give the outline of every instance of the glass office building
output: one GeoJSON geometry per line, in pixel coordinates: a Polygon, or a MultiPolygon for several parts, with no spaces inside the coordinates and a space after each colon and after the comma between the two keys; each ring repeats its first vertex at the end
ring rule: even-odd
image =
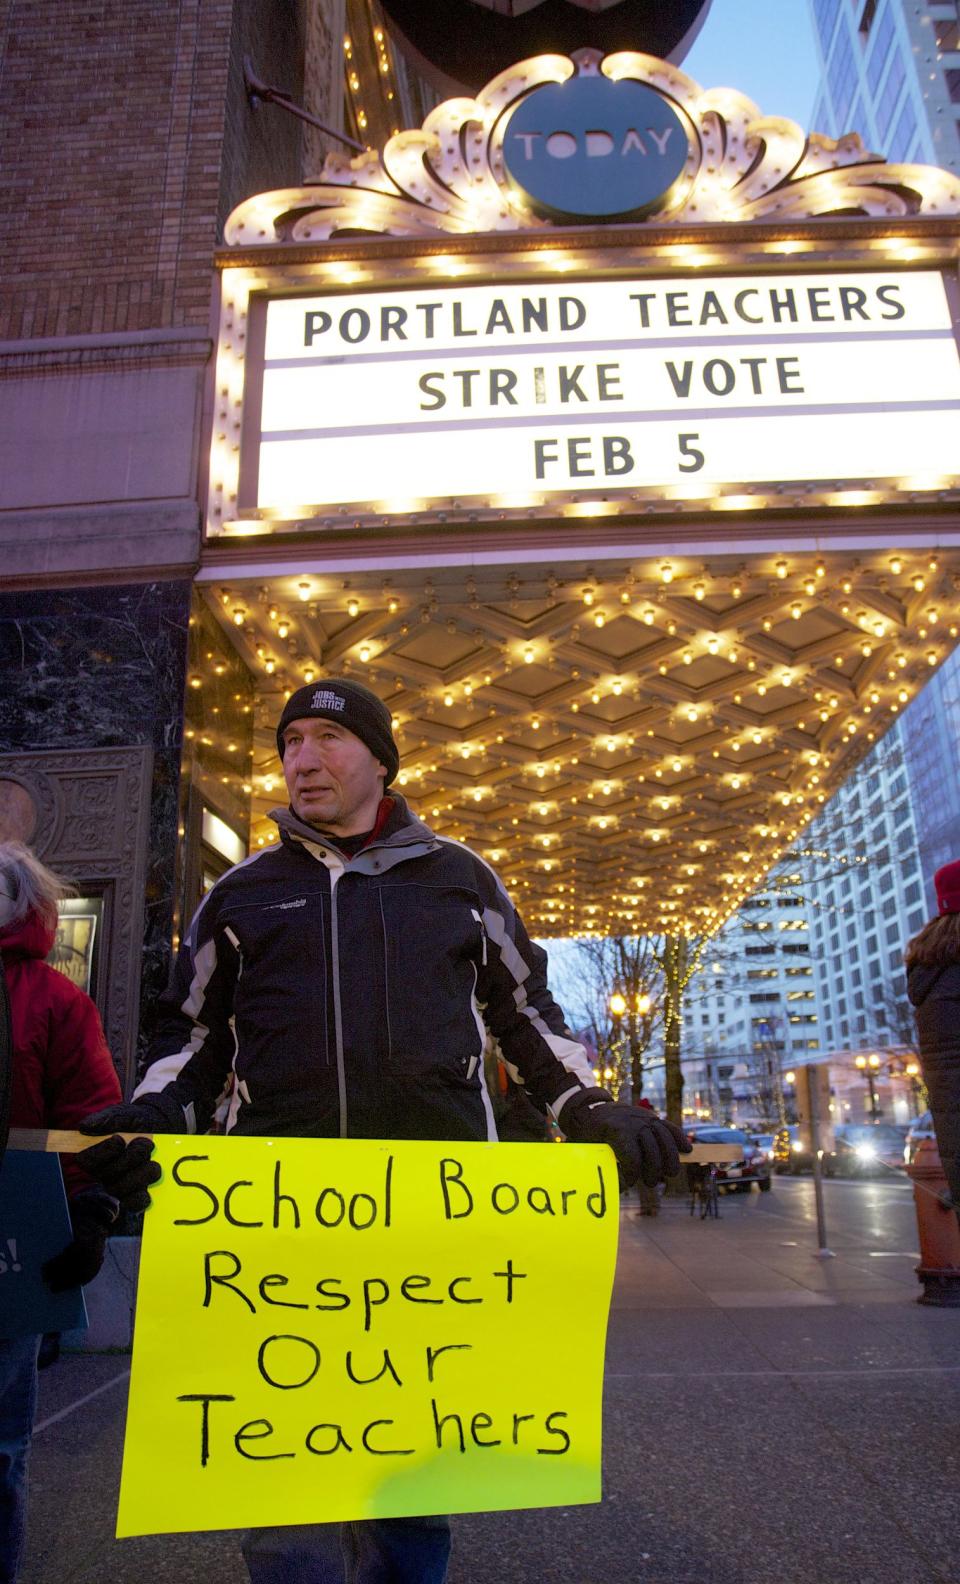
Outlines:
{"type": "Polygon", "coordinates": [[[960,169],[960,25],[956,3],[933,3],[921,7],[906,0],[809,0],[823,77],[811,119],[812,128],[835,137],[857,131],[868,149],[885,156],[889,161],[930,163],[955,171],[960,169]]]}
{"type": "MultiPolygon", "coordinates": [[[[805,833],[803,848],[779,866],[766,893],[755,897],[730,920],[694,982],[685,1016],[685,1063],[692,1104],[743,1120],[764,1114],[771,1076],[810,1061],[829,1060],[839,1087],[838,1115],[858,1115],[854,1062],[856,1053],[898,1051],[912,1043],[913,1025],[903,966],[903,946],[937,910],[932,880],[936,868],[960,857],[960,661],[955,654],[940,668],[886,736],[864,760],[805,833]]],[[[907,1115],[908,1084],[896,1082],[885,1097],[893,1115],[907,1115]]],[[[886,1064],[879,1081],[890,1088],[886,1064]]]]}

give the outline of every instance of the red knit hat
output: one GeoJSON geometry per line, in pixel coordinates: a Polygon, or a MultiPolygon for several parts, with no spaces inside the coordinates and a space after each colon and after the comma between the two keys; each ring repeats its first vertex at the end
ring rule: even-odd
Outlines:
{"type": "Polygon", "coordinates": [[[938,904],[938,910],[940,914],[960,913],[960,861],[954,861],[940,868],[934,875],[934,883],[938,904]]]}

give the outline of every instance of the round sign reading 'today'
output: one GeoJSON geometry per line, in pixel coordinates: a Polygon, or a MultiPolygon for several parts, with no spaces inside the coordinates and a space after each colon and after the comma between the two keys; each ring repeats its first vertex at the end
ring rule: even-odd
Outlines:
{"type": "Polygon", "coordinates": [[[676,110],[654,89],[630,80],[575,76],[564,83],[543,85],[526,96],[510,116],[503,135],[503,158],[509,177],[538,207],[551,215],[577,219],[620,218],[649,212],[663,202],[683,171],[689,154],[688,132],[676,110]]]}

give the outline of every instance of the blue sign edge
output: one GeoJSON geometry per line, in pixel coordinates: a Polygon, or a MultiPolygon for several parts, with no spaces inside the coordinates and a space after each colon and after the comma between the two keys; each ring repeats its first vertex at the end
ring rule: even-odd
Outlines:
{"type": "MultiPolygon", "coordinates": [[[[503,140],[510,120],[522,104],[541,88],[565,85],[549,82],[536,83],[526,89],[500,111],[490,130],[487,142],[488,159],[491,144],[500,129],[501,158],[505,181],[512,192],[521,197],[539,214],[547,218],[566,221],[581,226],[593,224],[602,225],[646,219],[668,208],[678,189],[685,180],[686,164],[667,190],[649,203],[629,209],[598,214],[588,214],[556,208],[526,189],[513,174],[502,151],[503,140]]],[[[702,160],[702,144],[698,130],[683,106],[655,85],[633,76],[620,79],[605,79],[613,85],[617,81],[630,81],[658,95],[676,115],[687,136],[688,148],[696,147],[702,160]]]]}

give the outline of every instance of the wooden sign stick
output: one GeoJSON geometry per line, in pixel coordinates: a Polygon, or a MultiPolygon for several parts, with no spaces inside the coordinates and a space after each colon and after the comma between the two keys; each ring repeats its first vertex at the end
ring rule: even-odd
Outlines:
{"type": "MultiPolygon", "coordinates": [[[[115,1135],[86,1135],[74,1130],[38,1129],[25,1129],[11,1128],[8,1143],[9,1149],[62,1154],[74,1154],[91,1147],[106,1137],[115,1135]]],[[[121,1133],[120,1137],[129,1142],[138,1137],[153,1138],[151,1134],[121,1133]]]]}
{"type": "MultiPolygon", "coordinates": [[[[88,1136],[73,1130],[11,1129],[8,1148],[13,1149],[68,1154],[77,1153],[97,1143],[102,1136],[88,1136]]],[[[704,1164],[730,1162],[743,1158],[743,1147],[739,1145],[717,1145],[695,1144],[692,1153],[681,1156],[681,1163],[704,1164]]],[[[150,1134],[122,1133],[118,1135],[128,1142],[137,1137],[154,1137],[150,1134]]]]}

